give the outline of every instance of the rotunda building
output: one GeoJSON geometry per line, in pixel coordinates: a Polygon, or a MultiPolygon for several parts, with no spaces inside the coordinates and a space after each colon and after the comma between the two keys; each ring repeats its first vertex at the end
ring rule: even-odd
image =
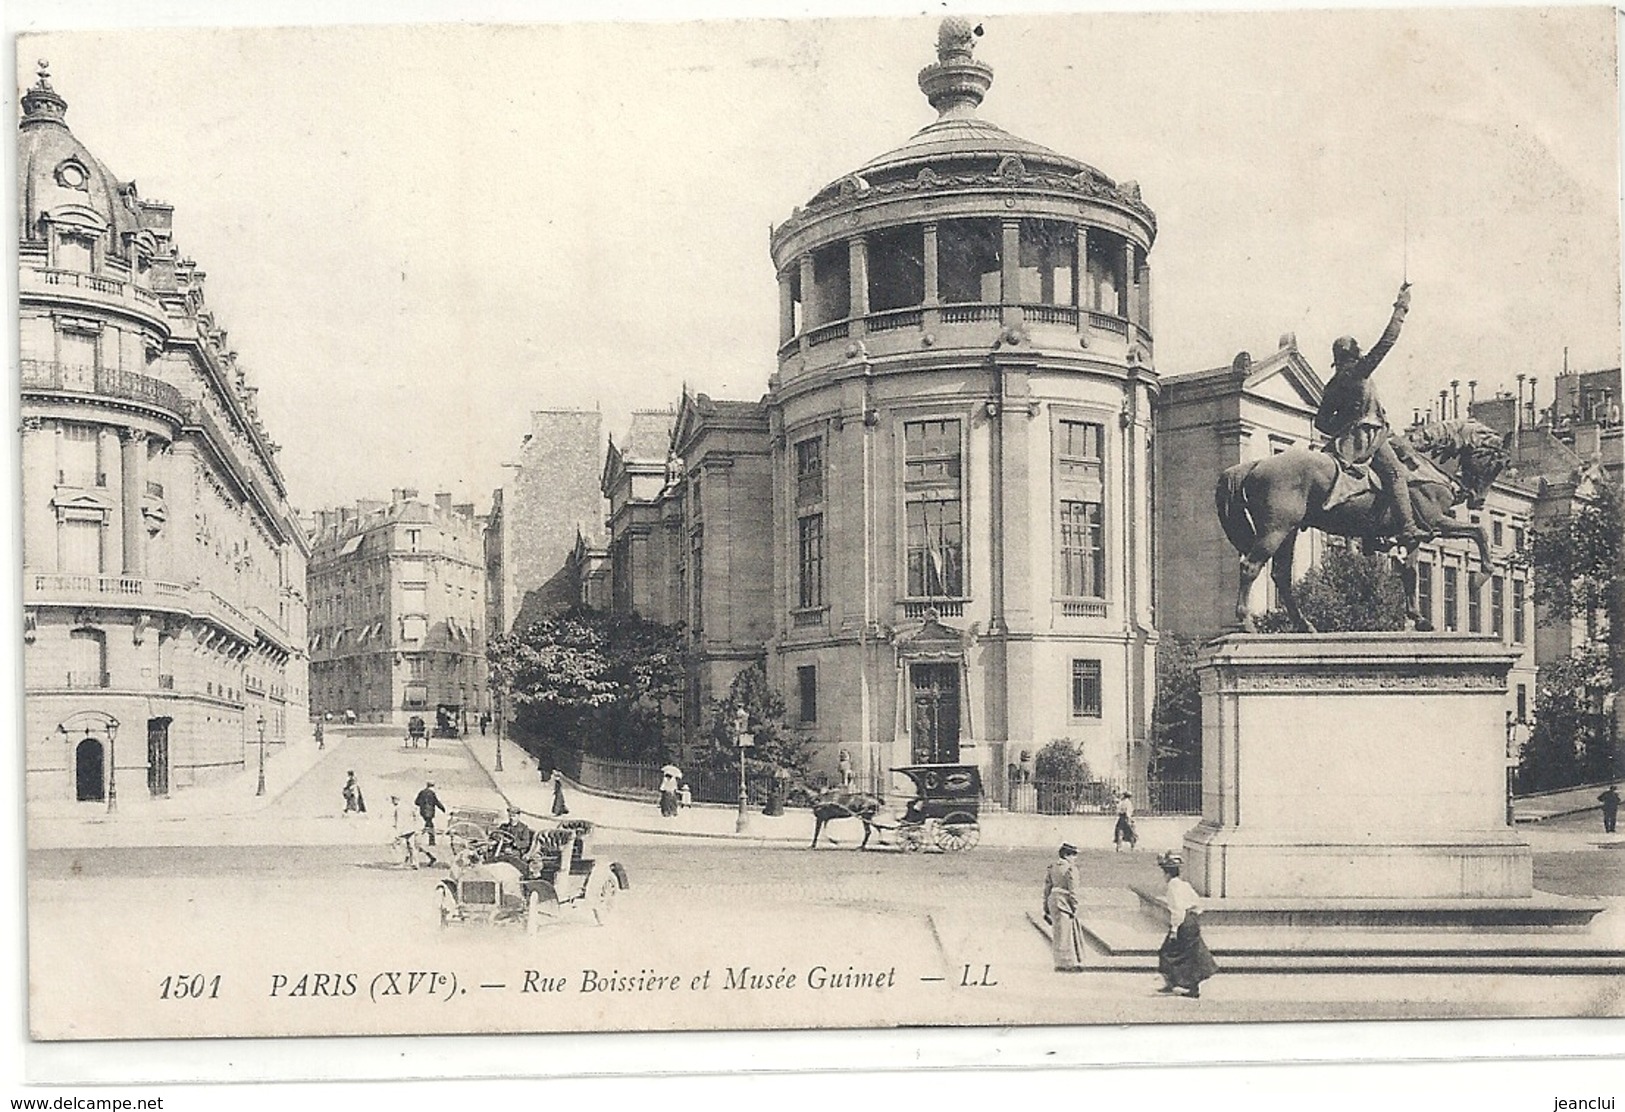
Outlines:
{"type": "Polygon", "coordinates": [[[973,55],[980,28],[953,17],[940,26],[936,62],[919,72],[919,85],[939,117],[902,145],[830,183],[771,233],[779,287],[781,345],[769,397],[775,463],[776,629],[770,648],[793,720],[833,770],[843,749],[856,780],[890,790],[890,768],[921,763],[976,763],[991,791],[1003,793],[1048,742],[1067,738],[1080,748],[1096,778],[1142,783],[1153,689],[1151,409],[1160,391],[1152,357],[1149,256],[1157,225],[1137,186],[1003,130],[976,114],[994,71],[973,55]]]}
{"type": "Polygon", "coordinates": [[[203,272],[172,243],[172,206],[140,197],[133,182],[119,180],[69,131],[66,100],[53,89],[43,63],[36,84],[23,94],[18,147],[22,583],[27,794],[30,803],[106,808],[143,804],[253,765],[308,730],[304,581],[308,545],[289,505],[271,436],[260,420],[254,387],[203,299],[203,272]]]}

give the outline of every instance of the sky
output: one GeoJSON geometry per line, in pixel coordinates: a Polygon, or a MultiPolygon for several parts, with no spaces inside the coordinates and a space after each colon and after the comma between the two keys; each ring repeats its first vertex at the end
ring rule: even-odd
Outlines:
{"type": "MultiPolygon", "coordinates": [[[[600,407],[612,435],[625,429],[631,409],[674,405],[683,387],[721,397],[759,398],[775,365],[778,296],[768,249],[769,229],[823,187],[934,120],[914,77],[934,56],[937,16],[544,25],[335,26],[74,30],[20,39],[16,88],[32,84],[36,58],[46,58],[75,135],[143,196],[173,203],[177,244],[207,272],[206,297],[251,376],[295,506],[308,510],[411,486],[486,505],[537,409],[600,407]]],[[[1289,331],[1323,375],[1335,336],[1376,339],[1402,277],[1415,297],[1402,339],[1379,373],[1388,410],[1403,422],[1454,378],[1486,395],[1534,373],[1545,404],[1565,353],[1576,370],[1620,365],[1619,121],[1614,16],[1604,8],[1022,15],[983,6],[977,56],[996,70],[981,116],[1141,187],[1160,224],[1152,254],[1156,368],[1166,375],[1226,364],[1242,349],[1262,357],[1289,331]]],[[[455,19],[459,9],[420,3],[406,10],[426,19],[455,19]]],[[[255,19],[276,22],[277,5],[259,4],[255,19]]]]}

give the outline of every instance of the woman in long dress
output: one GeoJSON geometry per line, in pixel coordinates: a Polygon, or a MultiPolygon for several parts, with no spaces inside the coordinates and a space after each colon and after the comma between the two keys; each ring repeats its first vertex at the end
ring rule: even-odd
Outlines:
{"type": "Polygon", "coordinates": [[[1201,935],[1199,898],[1193,887],[1180,876],[1182,858],[1177,853],[1169,852],[1159,857],[1158,862],[1167,878],[1166,898],[1169,912],[1169,931],[1159,950],[1159,970],[1164,980],[1160,993],[1171,994],[1182,992],[1191,999],[1199,997],[1201,983],[1219,970],[1201,935]]]}
{"type": "Polygon", "coordinates": [[[1114,845],[1119,852],[1126,841],[1132,851],[1136,847],[1138,838],[1133,821],[1133,803],[1131,793],[1123,792],[1117,804],[1117,818],[1114,830],[1114,845]]]}
{"type": "Polygon", "coordinates": [[[1078,850],[1070,844],[1063,844],[1058,851],[1058,859],[1047,869],[1044,892],[1045,921],[1051,927],[1054,970],[1059,971],[1078,971],[1084,967],[1084,939],[1077,917],[1080,882],[1073,860],[1078,850]]]}
{"type": "Polygon", "coordinates": [[[563,786],[563,778],[561,772],[555,768],[552,774],[551,779],[553,787],[553,795],[551,812],[554,817],[561,817],[567,815],[569,811],[565,801],[563,786]]]}

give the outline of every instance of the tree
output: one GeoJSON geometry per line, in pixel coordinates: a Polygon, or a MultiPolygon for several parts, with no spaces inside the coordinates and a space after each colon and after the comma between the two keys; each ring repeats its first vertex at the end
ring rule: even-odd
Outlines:
{"type": "Polygon", "coordinates": [[[492,685],[506,694],[520,732],[543,745],[570,748],[601,756],[631,759],[663,759],[677,725],[676,708],[683,681],[681,628],[648,621],[640,617],[578,608],[492,640],[488,650],[492,685]]]}
{"type": "Polygon", "coordinates": [[[1591,644],[1541,668],[1537,682],[1534,728],[1519,755],[1518,790],[1529,793],[1611,778],[1612,732],[1602,710],[1602,699],[1612,674],[1606,649],[1591,644]]]}
{"type": "Polygon", "coordinates": [[[1529,780],[1547,780],[1558,772],[1564,753],[1576,754],[1570,782],[1611,779],[1620,775],[1617,714],[1611,698],[1625,682],[1625,571],[1620,564],[1625,555],[1624,518],[1619,489],[1599,477],[1594,493],[1578,502],[1574,512],[1530,532],[1528,549],[1514,558],[1534,573],[1534,598],[1543,626],[1583,621],[1588,639],[1565,659],[1541,667],[1536,700],[1536,725],[1529,741],[1532,763],[1529,780]],[[1539,694],[1550,692],[1549,707],[1543,710],[1539,694]]]}
{"type": "Polygon", "coordinates": [[[1082,799],[1092,778],[1091,771],[1077,744],[1068,739],[1054,739],[1039,750],[1034,761],[1034,781],[1036,790],[1038,811],[1042,814],[1070,814],[1082,799]]]}
{"type": "Polygon", "coordinates": [[[1150,775],[1154,782],[1195,781],[1201,777],[1201,692],[1194,665],[1201,640],[1174,634],[1164,634],[1156,649],[1156,693],[1153,709],[1150,775]]]}
{"type": "Polygon", "coordinates": [[[1620,490],[1599,479],[1593,496],[1581,500],[1573,513],[1533,530],[1526,551],[1515,556],[1515,561],[1533,572],[1533,595],[1541,624],[1551,626],[1583,620],[1589,639],[1574,649],[1568,658],[1542,666],[1538,681],[1535,726],[1520,761],[1519,777],[1522,791],[1618,777],[1617,725],[1611,719],[1610,698],[1625,681],[1625,558],[1620,490]]]}
{"type": "MultiPolygon", "coordinates": [[[[1321,562],[1294,584],[1294,595],[1302,614],[1321,632],[1396,631],[1405,629],[1405,593],[1402,579],[1386,555],[1364,553],[1352,547],[1329,548],[1321,562]]],[[[1281,608],[1266,614],[1259,627],[1266,632],[1291,632],[1294,628],[1281,608]]]]}
{"type": "Polygon", "coordinates": [[[771,777],[780,769],[788,771],[794,779],[800,779],[805,773],[809,760],[806,742],[785,727],[786,705],[782,694],[772,686],[764,665],[758,662],[738,673],[732,680],[727,697],[711,702],[705,739],[710,743],[692,754],[692,761],[697,767],[737,770],[739,758],[735,728],[738,710],[744,709],[753,739],[752,747],[744,752],[746,772],[750,778],[771,777]]]}

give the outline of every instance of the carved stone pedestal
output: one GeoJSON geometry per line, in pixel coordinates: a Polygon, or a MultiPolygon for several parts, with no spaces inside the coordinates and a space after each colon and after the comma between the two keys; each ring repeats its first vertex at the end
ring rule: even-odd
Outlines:
{"type": "Polygon", "coordinates": [[[1197,665],[1203,697],[1203,819],[1185,838],[1187,879],[1204,895],[1218,901],[1463,901],[1528,900],[1533,894],[1530,848],[1505,822],[1504,713],[1507,672],[1516,657],[1492,637],[1403,634],[1227,636],[1205,646],[1197,665]]]}

